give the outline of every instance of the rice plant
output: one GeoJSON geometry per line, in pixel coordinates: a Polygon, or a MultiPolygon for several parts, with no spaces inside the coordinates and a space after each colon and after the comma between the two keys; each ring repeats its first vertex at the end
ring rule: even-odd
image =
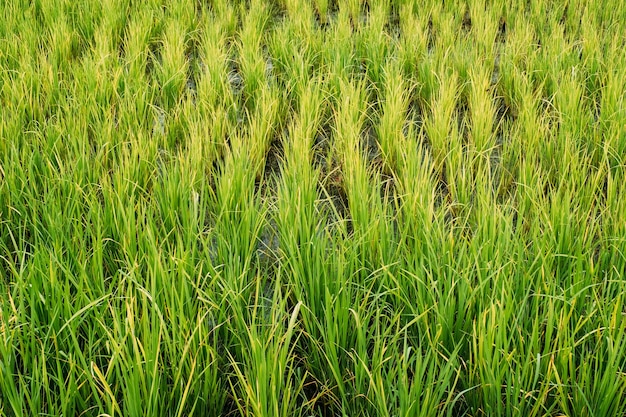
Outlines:
{"type": "Polygon", "coordinates": [[[505,3],[486,0],[257,0],[39,1],[7,0],[0,3],[0,416],[405,416],[626,416],[626,54],[626,3],[615,0],[513,0],[505,3]]]}

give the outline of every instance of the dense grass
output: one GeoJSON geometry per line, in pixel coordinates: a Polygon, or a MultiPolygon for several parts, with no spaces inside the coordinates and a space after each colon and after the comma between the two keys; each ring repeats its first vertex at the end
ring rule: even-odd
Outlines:
{"type": "Polygon", "coordinates": [[[147,0],[7,0],[0,5],[0,415],[131,416],[626,416],[626,3],[618,0],[438,1],[418,0],[147,0]]]}

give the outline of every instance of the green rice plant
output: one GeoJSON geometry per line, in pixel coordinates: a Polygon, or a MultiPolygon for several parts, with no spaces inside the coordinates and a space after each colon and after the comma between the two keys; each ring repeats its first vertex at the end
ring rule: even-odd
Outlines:
{"type": "Polygon", "coordinates": [[[395,63],[390,63],[386,66],[384,99],[377,127],[378,144],[385,160],[386,171],[393,172],[402,169],[402,153],[406,152],[406,147],[411,147],[410,143],[404,134],[404,130],[408,111],[409,100],[412,90],[411,86],[406,86],[399,65],[395,63]]]}
{"type": "Polygon", "coordinates": [[[361,0],[338,0],[337,2],[340,13],[346,13],[349,17],[351,21],[356,26],[360,21],[362,11],[363,1],[361,0]]]}
{"type": "Polygon", "coordinates": [[[500,13],[503,11],[495,5],[490,5],[481,0],[475,0],[469,2],[467,11],[471,20],[471,27],[472,37],[476,44],[475,48],[477,53],[482,58],[485,65],[489,68],[494,65],[497,43],[497,39],[500,23],[500,13]]]}
{"type": "Polygon", "coordinates": [[[244,101],[248,110],[254,110],[257,102],[257,94],[265,83],[266,73],[266,60],[263,54],[262,48],[264,40],[264,34],[270,17],[268,8],[264,2],[260,1],[253,1],[245,16],[245,20],[239,33],[238,52],[238,61],[243,87],[244,101]]]}
{"type": "Polygon", "coordinates": [[[340,7],[336,17],[325,34],[325,44],[328,46],[322,50],[322,65],[328,74],[333,76],[328,77],[328,84],[329,94],[334,100],[338,99],[340,92],[342,80],[348,79],[356,70],[357,65],[355,61],[355,56],[353,48],[353,29],[350,23],[350,15],[345,6],[340,7]]]}
{"type": "Polygon", "coordinates": [[[372,412],[382,415],[442,415],[446,413],[445,404],[452,402],[453,388],[455,381],[455,355],[440,360],[432,355],[432,351],[423,347],[423,343],[427,343],[425,336],[416,338],[408,335],[413,333],[411,328],[414,323],[422,319],[423,315],[417,316],[404,327],[400,329],[400,313],[390,316],[383,306],[372,300],[369,308],[365,311],[352,311],[355,321],[359,342],[351,356],[354,361],[356,379],[364,378],[364,384],[369,386],[367,390],[372,412]],[[372,326],[364,326],[363,321],[370,319],[372,326]],[[432,384],[436,380],[440,383],[432,384]]]}
{"type": "MultiPolygon", "coordinates": [[[[313,167],[313,144],[320,125],[324,105],[321,85],[319,81],[314,84],[309,84],[300,96],[300,107],[298,118],[288,127],[287,134],[283,139],[284,159],[284,168],[281,172],[282,183],[278,189],[278,219],[279,227],[285,227],[281,231],[281,241],[284,245],[284,250],[306,250],[316,237],[316,230],[319,226],[319,215],[316,210],[318,173],[313,167]]],[[[288,255],[289,262],[299,262],[304,259],[295,252],[288,255]]]]}
{"type": "MultiPolygon", "coordinates": [[[[228,54],[227,43],[228,35],[225,21],[228,19],[223,14],[220,19],[214,16],[208,17],[200,23],[202,30],[202,37],[199,41],[199,53],[203,66],[200,70],[199,78],[197,81],[197,89],[198,99],[201,105],[198,107],[202,110],[205,106],[211,108],[219,104],[226,103],[230,104],[233,99],[228,83],[228,73],[227,60],[228,54]]],[[[235,14],[231,9],[230,14],[235,14]]]]}
{"type": "Polygon", "coordinates": [[[310,81],[319,68],[320,54],[320,38],[321,34],[313,25],[313,11],[305,4],[298,3],[290,6],[290,19],[284,22],[274,33],[269,43],[268,48],[272,57],[272,70],[279,82],[285,82],[284,86],[289,95],[289,101],[292,106],[297,105],[296,95],[302,91],[310,81]]]}
{"type": "Polygon", "coordinates": [[[249,152],[249,156],[252,166],[252,170],[258,177],[261,173],[265,157],[272,141],[274,132],[281,121],[279,112],[282,98],[277,88],[273,87],[269,87],[260,91],[259,95],[260,100],[254,114],[248,116],[247,137],[249,142],[234,142],[234,148],[235,152],[249,152]]]}
{"type": "Polygon", "coordinates": [[[329,6],[330,1],[328,0],[313,0],[314,6],[318,16],[322,24],[328,23],[327,22],[328,18],[329,6]]]}
{"type": "Polygon", "coordinates": [[[619,185],[624,178],[624,173],[615,176],[608,172],[606,178],[606,198],[605,205],[606,209],[602,215],[602,225],[600,243],[600,250],[598,254],[598,265],[597,270],[598,276],[603,277],[605,273],[612,277],[615,273],[619,278],[621,272],[620,266],[623,266],[625,259],[622,249],[624,242],[624,232],[625,227],[620,216],[621,211],[626,205],[626,199],[620,191],[619,185]]]}
{"type": "MultiPolygon", "coordinates": [[[[127,11],[130,6],[129,1],[125,0],[112,0],[103,2],[102,9],[102,20],[96,29],[94,34],[95,46],[101,52],[107,51],[112,52],[117,52],[125,28],[128,23],[128,15],[127,11]]],[[[75,4],[74,7],[85,10],[90,7],[85,4],[75,4]]]]}
{"type": "MultiPolygon", "coordinates": [[[[329,309],[329,300],[340,295],[342,300],[346,300],[343,279],[329,279],[329,273],[335,265],[326,261],[333,248],[323,232],[323,218],[317,204],[319,192],[317,186],[319,173],[313,166],[313,145],[324,112],[323,85],[317,80],[300,93],[298,117],[290,124],[283,139],[284,163],[280,172],[280,181],[277,188],[276,215],[275,214],[283,272],[289,276],[288,288],[292,288],[293,296],[298,303],[302,303],[302,333],[308,340],[302,339],[299,344],[310,347],[297,349],[297,355],[307,355],[306,371],[321,384],[326,384],[331,377],[343,383],[340,368],[337,363],[335,345],[337,341],[332,334],[325,334],[324,325],[335,325],[332,313],[329,309]],[[327,357],[330,353],[330,362],[336,365],[329,374],[327,357]],[[326,338],[327,344],[316,346],[321,336],[326,338]]],[[[314,404],[317,396],[324,397],[323,390],[307,399],[314,404]]],[[[345,317],[337,324],[342,327],[346,324],[345,317]]]]}
{"type": "Polygon", "coordinates": [[[385,27],[387,23],[390,11],[388,2],[372,2],[369,9],[367,25],[361,26],[362,30],[359,35],[355,43],[356,54],[365,72],[368,79],[376,90],[382,89],[383,83],[383,68],[389,52],[390,46],[390,39],[385,27]]]}
{"type": "Polygon", "coordinates": [[[237,406],[242,415],[263,416],[286,416],[297,415],[303,411],[298,405],[297,401],[303,384],[303,380],[298,381],[298,369],[294,366],[295,358],[293,352],[292,338],[297,340],[296,328],[297,320],[301,304],[296,304],[285,328],[286,317],[281,317],[288,313],[284,311],[287,298],[280,293],[278,280],[272,299],[276,303],[270,307],[263,306],[260,297],[260,284],[257,280],[256,296],[251,319],[239,324],[248,331],[240,339],[243,355],[243,363],[239,363],[232,358],[234,371],[237,378],[237,385],[232,384],[232,389],[240,392],[237,406]]]}
{"type": "Polygon", "coordinates": [[[438,95],[429,103],[430,117],[425,120],[425,131],[432,149],[433,156],[435,164],[440,171],[443,167],[443,163],[449,153],[452,152],[452,146],[457,148],[460,144],[456,141],[449,140],[453,130],[455,130],[453,115],[458,97],[457,88],[457,76],[453,74],[442,79],[442,74],[437,74],[439,87],[438,95]]]}
{"type": "MultiPolygon", "coordinates": [[[[424,58],[428,50],[428,13],[415,13],[413,9],[415,3],[405,2],[400,5],[400,9],[398,13],[400,37],[396,42],[398,59],[402,64],[404,77],[417,78],[413,75],[417,70],[420,59],[424,58]]],[[[428,10],[428,6],[424,6],[424,10],[428,10]]]]}
{"type": "MultiPolygon", "coordinates": [[[[616,364],[612,358],[613,346],[607,346],[600,342],[600,336],[594,333],[603,331],[593,325],[589,328],[595,328],[594,332],[585,332],[588,323],[594,320],[595,314],[595,305],[591,304],[585,308],[585,313],[581,315],[574,313],[577,297],[575,297],[558,317],[559,325],[558,341],[555,346],[559,346],[554,352],[551,359],[552,377],[556,382],[556,401],[563,412],[575,415],[587,415],[598,412],[608,415],[621,400],[622,396],[617,393],[624,388],[623,381],[616,380],[619,371],[616,372],[616,364]],[[611,384],[606,381],[592,383],[589,378],[593,371],[599,372],[614,380],[611,384]],[[601,349],[591,361],[582,360],[591,350],[601,349]],[[574,388],[570,395],[565,394],[570,388],[574,388]],[[571,387],[563,381],[572,380],[571,387]],[[599,356],[604,358],[607,354],[607,360],[599,360],[599,356]],[[607,369],[597,369],[605,365],[607,369]],[[595,342],[586,340],[596,338],[595,342]]],[[[582,297],[586,291],[594,291],[588,287],[576,295],[582,297]]],[[[621,344],[621,336],[616,337],[615,341],[621,344]]],[[[606,330],[615,331],[615,327],[611,326],[606,330]]]]}
{"type": "Polygon", "coordinates": [[[624,286],[626,235],[624,68],[625,3],[614,1],[480,1],[352,0],[210,1],[173,0],[37,1],[8,0],[0,4],[0,416],[43,415],[173,415],[614,416],[626,413],[624,286]]]}
{"type": "Polygon", "coordinates": [[[448,46],[454,44],[458,36],[457,21],[462,16],[457,11],[444,8],[445,6],[437,3],[432,5],[430,16],[432,27],[432,38],[431,42],[433,47],[434,54],[439,63],[442,63],[445,57],[450,51],[448,46]]]}
{"type": "Polygon", "coordinates": [[[334,145],[344,173],[344,181],[347,192],[351,219],[355,229],[363,232],[369,228],[369,200],[366,196],[370,195],[366,162],[362,154],[361,138],[365,116],[366,97],[363,83],[356,84],[350,81],[346,81],[341,84],[339,106],[337,110],[335,122],[335,137],[334,145]]]}
{"type": "Polygon", "coordinates": [[[158,69],[158,83],[160,87],[162,105],[167,112],[172,108],[179,99],[184,87],[187,75],[189,63],[185,55],[186,47],[186,38],[185,27],[175,20],[169,20],[164,30],[162,45],[160,52],[160,61],[157,65],[158,69]]]}
{"type": "MultiPolygon", "coordinates": [[[[540,336],[535,330],[531,337],[522,345],[515,345],[514,336],[523,324],[521,319],[512,321],[503,310],[510,310],[512,314],[518,306],[514,298],[510,298],[505,305],[493,306],[484,313],[476,325],[472,338],[472,362],[478,369],[469,370],[471,376],[478,379],[474,389],[468,392],[467,397],[479,400],[471,406],[475,415],[487,415],[495,413],[499,415],[545,415],[553,412],[554,405],[551,401],[551,387],[543,381],[543,375],[549,368],[549,360],[537,351],[540,336]],[[509,328],[511,321],[516,328],[509,328]]],[[[531,321],[533,326],[541,327],[540,323],[531,321]]]]}
{"type": "MultiPolygon", "coordinates": [[[[618,166],[623,165],[624,161],[623,157],[624,141],[624,125],[618,121],[623,117],[624,111],[623,103],[624,101],[623,86],[626,84],[626,80],[622,72],[609,71],[603,72],[601,89],[602,93],[599,103],[599,113],[598,120],[600,127],[600,133],[604,139],[603,144],[603,153],[612,170],[618,166]]],[[[617,55],[611,55],[609,59],[619,63],[618,66],[622,66],[624,61],[622,57],[617,55]]],[[[614,39],[609,49],[612,54],[619,50],[614,39]]]]}
{"type": "Polygon", "coordinates": [[[468,104],[471,120],[470,129],[471,143],[472,145],[471,150],[475,152],[478,159],[484,161],[489,161],[489,158],[496,144],[496,129],[495,122],[496,114],[495,101],[490,93],[490,82],[491,76],[486,70],[482,69],[475,70],[470,69],[470,90],[468,100],[468,104]]]}

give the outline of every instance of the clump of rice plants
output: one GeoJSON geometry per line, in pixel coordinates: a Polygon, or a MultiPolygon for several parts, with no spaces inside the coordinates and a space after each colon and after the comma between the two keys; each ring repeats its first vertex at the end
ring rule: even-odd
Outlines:
{"type": "Polygon", "coordinates": [[[626,4],[616,0],[513,0],[505,3],[483,0],[211,0],[6,1],[0,3],[0,416],[52,415],[127,416],[580,416],[626,416],[626,54],[626,4]]]}

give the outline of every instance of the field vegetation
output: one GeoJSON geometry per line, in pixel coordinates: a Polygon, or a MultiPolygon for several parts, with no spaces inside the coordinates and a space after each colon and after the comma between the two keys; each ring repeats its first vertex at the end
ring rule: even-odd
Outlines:
{"type": "Polygon", "coordinates": [[[626,2],[615,0],[240,0],[8,0],[0,2],[0,416],[403,416],[521,416],[626,417],[626,2]]]}

